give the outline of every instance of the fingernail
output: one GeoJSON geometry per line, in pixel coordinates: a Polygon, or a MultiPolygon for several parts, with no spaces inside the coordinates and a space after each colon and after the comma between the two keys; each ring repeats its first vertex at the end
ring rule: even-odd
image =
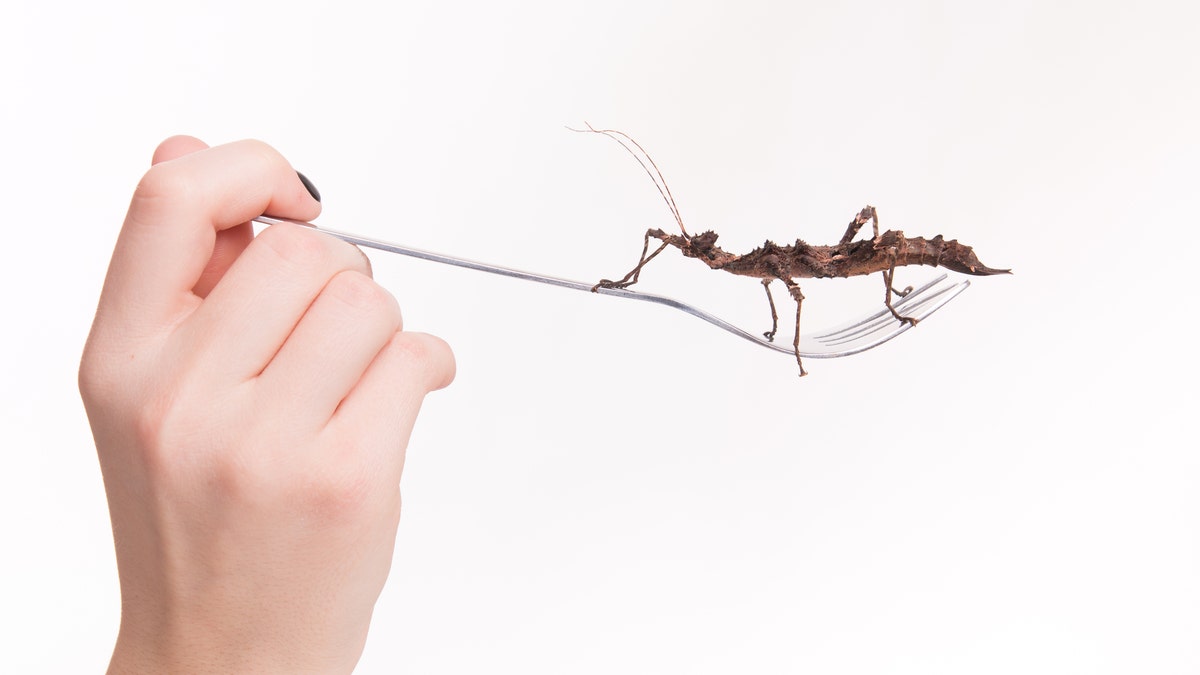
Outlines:
{"type": "Polygon", "coordinates": [[[304,186],[314,199],[319,202],[321,201],[320,193],[314,184],[301,172],[297,171],[297,175],[304,186]]]}

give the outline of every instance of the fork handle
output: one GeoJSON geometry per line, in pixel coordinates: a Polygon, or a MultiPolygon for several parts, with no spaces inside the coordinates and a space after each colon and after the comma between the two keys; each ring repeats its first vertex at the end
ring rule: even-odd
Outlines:
{"type": "Polygon", "coordinates": [[[639,300],[670,307],[684,312],[758,345],[789,355],[793,354],[793,349],[764,340],[722,319],[688,304],[668,297],[625,289],[598,287],[594,284],[539,274],[418,249],[316,226],[308,222],[263,215],[253,221],[267,226],[288,223],[312,228],[352,244],[430,261],[534,282],[610,296],[639,300]]]}
{"type": "MultiPolygon", "coordinates": [[[[594,284],[548,276],[423,250],[317,226],[312,223],[263,215],[253,221],[265,225],[273,225],[287,223],[313,228],[349,243],[374,249],[444,264],[530,281],[578,290],[591,291],[594,284]]],[[[597,292],[603,293],[608,290],[620,290],[599,288],[597,292]]]]}

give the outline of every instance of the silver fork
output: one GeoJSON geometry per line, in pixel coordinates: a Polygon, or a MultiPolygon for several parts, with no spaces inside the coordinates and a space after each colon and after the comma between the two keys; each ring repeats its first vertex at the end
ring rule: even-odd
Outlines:
{"type": "MultiPolygon", "coordinates": [[[[661,295],[615,288],[595,288],[595,284],[558,278],[469,260],[422,250],[316,226],[310,223],[266,216],[261,216],[253,220],[264,225],[291,223],[313,228],[352,244],[421,259],[529,281],[605,295],[650,302],[678,309],[763,347],[794,356],[791,346],[775,344],[689,304],[661,295]]],[[[887,307],[829,330],[801,334],[798,354],[804,358],[838,358],[863,352],[878,346],[909,330],[912,324],[896,320],[887,307]]],[[[971,285],[967,280],[950,281],[945,273],[913,290],[892,304],[907,317],[924,320],[971,285]]]]}

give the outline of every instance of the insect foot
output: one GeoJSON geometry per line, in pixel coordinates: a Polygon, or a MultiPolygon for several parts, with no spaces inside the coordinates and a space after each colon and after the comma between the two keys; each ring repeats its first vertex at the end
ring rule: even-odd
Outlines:
{"type": "Polygon", "coordinates": [[[631,285],[631,283],[625,282],[617,282],[605,279],[602,279],[591,288],[591,292],[596,293],[600,288],[615,289],[624,289],[631,285]]]}
{"type": "Polygon", "coordinates": [[[900,315],[891,304],[890,299],[887,303],[887,307],[895,319],[903,323],[906,323],[911,326],[916,326],[919,321],[917,318],[900,315]]]}

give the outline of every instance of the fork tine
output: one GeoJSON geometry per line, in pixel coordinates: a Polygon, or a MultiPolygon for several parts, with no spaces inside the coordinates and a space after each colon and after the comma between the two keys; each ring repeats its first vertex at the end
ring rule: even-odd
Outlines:
{"type": "MultiPolygon", "coordinates": [[[[888,310],[885,308],[856,321],[810,337],[826,344],[846,343],[882,329],[889,328],[897,322],[888,310]]],[[[944,274],[939,277],[906,295],[903,299],[907,303],[903,306],[898,302],[894,304],[898,311],[901,309],[918,311],[932,299],[944,294],[948,289],[933,290],[933,287],[944,281],[948,276],[944,274]]],[[[909,311],[905,314],[920,319],[914,311],[909,311]]]]}
{"type": "MultiPolygon", "coordinates": [[[[811,358],[835,358],[855,354],[880,345],[892,339],[911,328],[910,324],[896,320],[885,308],[863,318],[823,332],[802,336],[802,345],[816,353],[808,354],[811,358]]],[[[922,321],[946,304],[969,286],[969,281],[948,282],[948,276],[944,274],[911,292],[895,304],[898,311],[903,309],[905,315],[922,321]]]]}
{"type": "MultiPolygon", "coordinates": [[[[894,319],[886,307],[852,322],[821,332],[812,334],[813,339],[830,340],[836,340],[851,334],[860,334],[874,330],[881,324],[891,323],[894,319]],[[880,321],[884,317],[892,320],[886,322],[880,321]]],[[[918,305],[914,301],[948,278],[946,274],[942,274],[936,278],[905,295],[893,304],[898,311],[910,305],[918,305]]]]}

